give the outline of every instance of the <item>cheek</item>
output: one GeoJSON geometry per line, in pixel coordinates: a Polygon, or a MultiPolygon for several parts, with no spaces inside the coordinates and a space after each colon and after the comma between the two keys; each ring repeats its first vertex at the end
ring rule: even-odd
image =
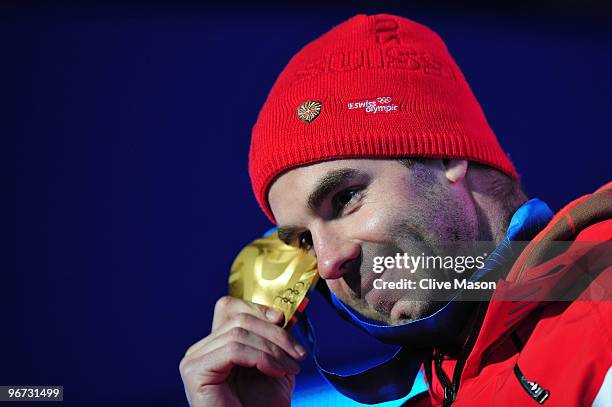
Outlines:
{"type": "Polygon", "coordinates": [[[325,280],[326,285],[333,294],[344,302],[348,302],[350,297],[349,292],[350,292],[344,284],[343,286],[343,279],[341,278],[339,279],[329,280],[325,280]]]}
{"type": "Polygon", "coordinates": [[[355,220],[356,233],[359,239],[372,242],[382,242],[387,241],[392,237],[390,234],[398,218],[398,214],[394,211],[389,210],[389,208],[379,206],[374,208],[373,206],[366,208],[364,207],[355,220]]]}

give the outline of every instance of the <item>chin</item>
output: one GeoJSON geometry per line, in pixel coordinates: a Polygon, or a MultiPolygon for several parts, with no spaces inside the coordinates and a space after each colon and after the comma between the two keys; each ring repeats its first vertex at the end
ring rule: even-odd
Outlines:
{"type": "Polygon", "coordinates": [[[398,325],[431,316],[444,305],[443,303],[431,302],[428,301],[400,300],[392,307],[389,317],[389,323],[392,325],[398,325]]]}

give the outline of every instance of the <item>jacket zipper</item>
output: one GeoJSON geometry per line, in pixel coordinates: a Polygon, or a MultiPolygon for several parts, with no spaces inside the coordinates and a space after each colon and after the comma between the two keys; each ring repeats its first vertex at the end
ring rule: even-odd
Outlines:
{"type": "Polygon", "coordinates": [[[457,388],[454,384],[450,382],[448,377],[442,368],[443,354],[437,351],[435,351],[434,359],[436,374],[441,383],[444,390],[444,399],[441,407],[450,407],[456,398],[457,388]]]}
{"type": "Polygon", "coordinates": [[[454,369],[452,381],[451,382],[442,368],[443,354],[437,350],[434,350],[434,362],[436,373],[441,383],[444,390],[444,399],[441,407],[450,407],[456,399],[462,374],[462,372],[468,357],[480,331],[480,325],[487,307],[483,303],[477,305],[476,329],[473,329],[466,341],[464,345],[462,355],[458,359],[454,369]]]}
{"type": "Polygon", "coordinates": [[[454,402],[456,398],[463,368],[465,364],[465,359],[458,360],[453,373],[453,379],[451,382],[442,368],[442,363],[444,355],[441,353],[436,351],[435,358],[435,363],[436,373],[441,383],[444,390],[444,399],[441,407],[450,407],[454,402]]]}

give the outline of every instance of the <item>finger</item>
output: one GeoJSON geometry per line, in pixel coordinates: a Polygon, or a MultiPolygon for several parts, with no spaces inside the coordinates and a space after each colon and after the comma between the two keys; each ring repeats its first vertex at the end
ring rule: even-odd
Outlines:
{"type": "Polygon", "coordinates": [[[205,347],[219,336],[227,332],[237,328],[241,328],[251,332],[264,338],[283,349],[289,355],[298,360],[305,358],[306,354],[306,349],[294,340],[290,333],[280,327],[269,322],[264,321],[249,314],[243,313],[237,315],[233,318],[222,325],[213,333],[188,349],[187,354],[196,353],[205,347]]]}
{"type": "Polygon", "coordinates": [[[268,354],[283,366],[288,374],[297,374],[300,370],[299,365],[293,358],[277,345],[262,337],[241,327],[234,327],[222,335],[220,335],[209,343],[204,349],[191,355],[192,358],[196,358],[203,354],[213,352],[219,348],[226,347],[230,344],[235,342],[244,344],[264,352],[268,354]]]}
{"type": "MultiPolygon", "coordinates": [[[[284,317],[283,313],[275,309],[229,296],[219,298],[215,306],[215,310],[213,320],[213,328],[211,334],[192,345],[185,353],[186,356],[202,348],[216,336],[216,331],[225,323],[229,321],[236,315],[240,313],[251,315],[259,319],[268,321],[271,323],[279,325],[284,321],[284,317]]],[[[298,349],[300,352],[305,351],[303,347],[299,346],[298,349]]]]}
{"type": "Polygon", "coordinates": [[[254,316],[260,319],[268,321],[278,325],[282,324],[284,317],[283,313],[275,309],[233,297],[225,296],[222,297],[216,302],[212,327],[212,331],[214,331],[222,324],[230,319],[235,315],[241,313],[246,313],[254,316]]]}
{"type": "Polygon", "coordinates": [[[255,368],[264,374],[276,378],[283,378],[286,374],[286,370],[271,356],[265,352],[242,343],[236,342],[232,342],[226,346],[215,349],[214,351],[189,360],[182,365],[182,370],[183,376],[191,389],[196,389],[202,386],[219,384],[226,381],[233,367],[236,366],[255,368]]]}

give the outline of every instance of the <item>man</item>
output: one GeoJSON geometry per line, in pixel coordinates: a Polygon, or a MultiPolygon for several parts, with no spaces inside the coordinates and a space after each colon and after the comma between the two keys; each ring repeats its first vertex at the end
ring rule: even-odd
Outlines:
{"type": "MultiPolygon", "coordinates": [[[[554,217],[543,201],[528,200],[521,187],[516,170],[499,145],[467,83],[439,37],[428,28],[393,15],[355,16],[303,48],[289,63],[274,85],[253,129],[250,156],[250,174],[255,194],[266,215],[278,226],[278,235],[284,242],[316,255],[319,276],[325,281],[337,310],[378,339],[420,351],[402,359],[425,369],[429,391],[427,397],[408,402],[417,405],[610,405],[612,398],[612,308],[609,301],[610,251],[600,244],[612,237],[612,184],[571,203],[554,217]],[[496,245],[484,268],[473,267],[458,280],[498,282],[490,302],[442,300],[431,290],[378,289],[373,285],[410,279],[412,273],[397,265],[386,265],[378,276],[372,272],[377,259],[401,254],[446,256],[454,252],[447,243],[486,242],[496,245]],[[520,254],[509,243],[516,240],[532,241],[520,254]],[[557,241],[572,242],[561,249],[549,243],[557,241]],[[588,262],[588,280],[582,271],[588,262]],[[579,252],[581,242],[591,245],[579,252]],[[600,301],[592,301],[595,290],[600,301]]],[[[211,334],[189,348],[180,367],[190,406],[289,405],[299,362],[307,352],[281,327],[283,315],[274,309],[224,296],[217,302],[211,334]]],[[[382,383],[412,382],[410,377],[393,375],[383,371],[382,383]]],[[[347,392],[368,403],[385,399],[362,394],[356,385],[347,392]]],[[[419,278],[431,281],[439,270],[418,267],[419,278]]],[[[399,395],[385,389],[388,400],[399,395]]]]}

